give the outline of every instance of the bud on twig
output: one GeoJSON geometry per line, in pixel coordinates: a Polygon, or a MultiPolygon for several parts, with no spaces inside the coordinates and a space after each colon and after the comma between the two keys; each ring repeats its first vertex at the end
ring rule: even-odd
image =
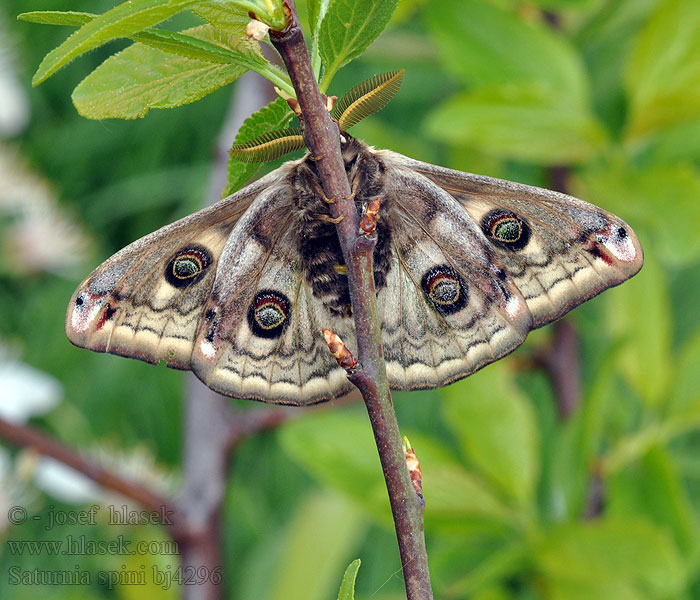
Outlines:
{"type": "Polygon", "coordinates": [[[332,354],[336,359],[340,366],[350,373],[359,366],[358,362],[344,344],[341,338],[331,330],[327,329],[323,329],[322,332],[332,354]]]}
{"type": "Polygon", "coordinates": [[[322,94],[322,98],[326,97],[325,98],[325,102],[327,111],[330,113],[333,109],[339,97],[335,96],[326,96],[322,94]]]}
{"type": "Polygon", "coordinates": [[[297,99],[287,94],[282,96],[286,101],[291,110],[302,120],[302,113],[301,108],[297,99]]]}
{"type": "Polygon", "coordinates": [[[378,218],[378,214],[381,204],[381,198],[377,198],[368,205],[359,225],[363,233],[367,235],[372,234],[376,228],[378,218]]]}
{"type": "Polygon", "coordinates": [[[412,483],[416,493],[421,499],[423,498],[422,483],[422,473],[418,459],[407,437],[404,436],[403,441],[406,461],[412,483]]]}
{"type": "Polygon", "coordinates": [[[246,27],[246,33],[247,37],[253,39],[257,41],[264,41],[268,34],[270,27],[264,23],[260,21],[256,20],[251,20],[246,27]]]}

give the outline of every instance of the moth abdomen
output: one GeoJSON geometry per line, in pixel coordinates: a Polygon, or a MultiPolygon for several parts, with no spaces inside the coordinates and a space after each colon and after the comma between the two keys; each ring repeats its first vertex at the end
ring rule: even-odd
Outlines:
{"type": "MultiPolygon", "coordinates": [[[[349,290],[347,283],[347,271],[335,225],[327,220],[332,216],[329,202],[323,197],[315,163],[309,160],[298,165],[290,180],[295,195],[297,240],[302,272],[314,295],[332,315],[347,317],[352,315],[349,290]]],[[[391,266],[391,234],[387,219],[381,220],[388,212],[391,202],[384,198],[384,177],[386,169],[383,163],[367,146],[350,138],[343,149],[346,170],[354,195],[355,204],[359,216],[370,202],[378,197],[382,197],[382,208],[377,229],[378,240],[374,253],[374,266],[375,288],[378,290],[386,286],[387,274],[391,266]]]]}

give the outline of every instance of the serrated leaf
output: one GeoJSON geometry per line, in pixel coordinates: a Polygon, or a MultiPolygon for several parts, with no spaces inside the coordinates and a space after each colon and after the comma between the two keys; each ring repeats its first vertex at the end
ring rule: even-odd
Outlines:
{"type": "Polygon", "coordinates": [[[517,387],[510,372],[499,362],[484,371],[479,372],[443,390],[445,398],[444,409],[447,423],[459,440],[466,459],[499,487],[502,491],[519,504],[527,506],[532,502],[536,483],[539,475],[538,432],[532,408],[517,387]]]}
{"type": "MultiPolygon", "coordinates": [[[[150,109],[176,107],[196,100],[233,81],[248,69],[240,63],[234,64],[223,64],[177,55],[140,44],[135,44],[106,60],[77,86],[72,95],[73,102],[81,115],[94,119],[115,118],[133,119],[144,116],[150,109]]],[[[242,39],[239,31],[224,33],[207,25],[184,31],[188,36],[222,48],[249,62],[261,61],[258,47],[242,39]]]]}
{"type": "MultiPolygon", "coordinates": [[[[181,33],[160,29],[149,28],[129,36],[130,39],[151,47],[182,56],[219,64],[240,64],[254,70],[260,70],[269,66],[261,53],[257,52],[255,44],[248,44],[251,51],[244,53],[231,51],[219,45],[213,44],[201,39],[181,33]]],[[[42,11],[44,12],[26,13],[19,16],[28,21],[45,24],[80,26],[95,19],[98,15],[87,13],[70,13],[55,11],[42,11]]],[[[247,44],[247,38],[243,37],[244,24],[239,23],[236,31],[240,32],[242,42],[247,44]]]]}
{"type": "MultiPolygon", "coordinates": [[[[259,110],[245,120],[236,137],[234,144],[243,144],[262,135],[287,127],[294,115],[284,99],[279,98],[259,110]]],[[[222,198],[234,192],[251,178],[259,167],[261,163],[244,163],[231,157],[228,164],[227,184],[222,193],[222,198]]]]}
{"type": "Polygon", "coordinates": [[[536,84],[579,106],[587,105],[589,93],[588,84],[582,61],[573,48],[566,40],[544,27],[522,21],[513,12],[509,12],[482,0],[442,0],[431,4],[425,13],[431,32],[447,63],[465,82],[481,86],[508,84],[515,86],[536,84]]]}
{"type": "Polygon", "coordinates": [[[625,83],[630,100],[630,113],[627,134],[628,138],[640,137],[659,129],[700,117],[700,15],[696,0],[666,0],[661,2],[651,19],[639,35],[629,61],[625,76],[625,83]]]}
{"type": "Polygon", "coordinates": [[[84,25],[57,48],[50,52],[42,61],[32,81],[32,85],[38,85],[75,58],[116,38],[126,37],[163,21],[197,4],[199,0],[130,0],[110,10],[84,25]]]}
{"type": "Polygon", "coordinates": [[[607,134],[598,121],[586,110],[555,98],[543,87],[501,86],[494,88],[481,88],[471,92],[458,95],[440,106],[431,114],[426,123],[426,131],[434,139],[456,145],[470,146],[500,158],[547,165],[576,163],[589,160],[603,148],[607,141],[607,134]]]}
{"type": "Polygon", "coordinates": [[[246,9],[230,4],[225,4],[216,1],[201,3],[190,10],[194,13],[215,27],[226,29],[230,27],[236,28],[241,27],[245,28],[250,21],[250,18],[246,9]]]}
{"type": "Polygon", "coordinates": [[[315,75],[318,80],[320,74],[321,64],[318,35],[320,27],[329,7],[331,0],[307,0],[307,8],[309,21],[309,25],[312,36],[311,58],[313,70],[315,75]]]}
{"type": "Polygon", "coordinates": [[[354,600],[355,596],[355,584],[357,576],[361,563],[360,559],[356,559],[348,566],[344,574],[338,594],[338,600],[354,600]]]}
{"type": "Polygon", "coordinates": [[[325,70],[320,85],[321,92],[325,92],[334,76],[340,68],[361,54],[379,35],[387,25],[396,7],[398,0],[364,0],[360,2],[356,0],[334,0],[330,5],[318,31],[319,51],[325,70]]]}
{"type": "Polygon", "coordinates": [[[98,15],[92,13],[68,11],[34,11],[17,15],[18,20],[40,24],[75,26],[81,26],[95,19],[98,15]]]}
{"type": "Polygon", "coordinates": [[[234,51],[219,45],[186,34],[156,29],[150,29],[133,35],[132,39],[148,46],[185,57],[220,64],[235,64],[250,69],[260,69],[265,67],[267,62],[256,50],[256,44],[251,44],[239,34],[239,42],[236,48],[245,48],[244,52],[234,51]]]}

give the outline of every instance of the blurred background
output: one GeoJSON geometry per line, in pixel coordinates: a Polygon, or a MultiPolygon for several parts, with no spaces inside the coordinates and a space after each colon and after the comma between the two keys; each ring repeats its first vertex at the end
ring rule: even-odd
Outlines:
{"type": "MultiPolygon", "coordinates": [[[[329,92],[339,95],[376,73],[406,68],[403,88],[389,106],[350,132],[371,144],[445,166],[566,191],[618,214],[635,229],[645,250],[645,267],[635,278],[574,310],[563,322],[532,333],[523,347],[502,361],[442,390],[394,394],[399,423],[421,460],[426,504],[426,538],[436,599],[700,599],[700,310],[700,4],[695,0],[402,0],[390,26],[365,54],[338,73],[329,92]]],[[[179,554],[169,551],[167,530],[154,524],[109,524],[108,506],[143,509],[131,494],[99,485],[60,462],[9,442],[33,430],[157,498],[186,499],[193,486],[190,424],[224,411],[231,426],[209,461],[215,465],[213,517],[205,524],[223,540],[214,562],[222,567],[221,597],[253,600],[335,598],[345,566],[359,556],[358,599],[394,600],[404,596],[394,531],[378,458],[363,405],[355,394],[335,406],[283,411],[240,401],[210,398],[188,404],[200,392],[184,373],[74,348],[63,333],[64,312],[73,290],[96,265],[130,242],[218,198],[221,145],[236,114],[261,107],[270,88],[246,79],[177,110],[155,110],[137,121],[91,121],[78,116],[70,101],[71,90],[97,65],[129,42],[113,43],[87,54],[35,89],[29,80],[44,55],[64,40],[70,29],[16,22],[16,14],[30,10],[106,11],[115,3],[103,0],[5,0],[0,7],[0,413],[0,432],[0,598],[103,599],[179,598],[190,591],[174,575],[170,586],[153,574],[177,573],[179,554]],[[126,556],[89,546],[79,555],[14,542],[66,541],[69,537],[95,543],[125,539],[149,544],[143,552],[126,556]],[[42,585],[39,572],[88,574],[78,585],[42,585]],[[78,517],[94,505],[98,518],[81,524],[78,517]]],[[[181,15],[166,27],[180,30],[198,21],[181,15]]]]}

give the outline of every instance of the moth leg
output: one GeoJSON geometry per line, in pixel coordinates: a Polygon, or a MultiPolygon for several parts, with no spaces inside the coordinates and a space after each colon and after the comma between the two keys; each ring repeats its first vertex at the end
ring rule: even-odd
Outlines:
{"type": "Polygon", "coordinates": [[[356,196],[360,181],[359,178],[355,178],[353,181],[352,185],[351,194],[345,198],[345,199],[349,201],[353,200],[356,196]]]}
{"type": "Polygon", "coordinates": [[[325,203],[330,204],[335,204],[336,201],[333,199],[329,199],[325,194],[323,190],[320,185],[316,184],[315,183],[316,189],[316,190],[319,196],[325,203]]]}
{"type": "Polygon", "coordinates": [[[344,215],[334,218],[324,214],[316,214],[318,215],[314,215],[315,219],[335,224],[339,223],[344,219],[344,215]]]}

